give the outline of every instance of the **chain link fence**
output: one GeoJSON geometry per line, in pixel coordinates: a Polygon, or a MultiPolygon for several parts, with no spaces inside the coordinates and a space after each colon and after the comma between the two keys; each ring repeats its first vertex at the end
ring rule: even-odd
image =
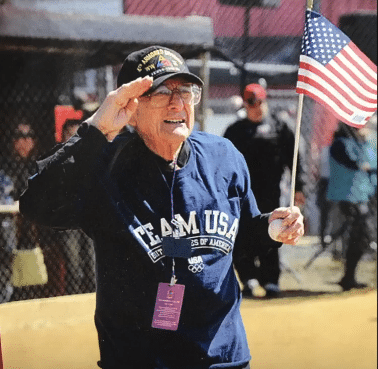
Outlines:
{"type": "MultiPolygon", "coordinates": [[[[94,253],[92,241],[80,231],[57,232],[28,223],[15,210],[10,210],[25,186],[27,177],[33,172],[35,159],[52,148],[58,141],[65,140],[61,130],[66,121],[83,119],[94,110],[114,86],[119,65],[110,65],[95,69],[87,69],[85,59],[70,56],[69,52],[63,55],[39,51],[37,47],[32,53],[28,50],[17,52],[0,49],[0,149],[1,153],[0,172],[0,302],[91,292],[95,291],[94,253]],[[48,283],[40,286],[13,287],[11,277],[11,268],[14,249],[31,249],[38,246],[42,248],[48,275],[48,283]]],[[[295,92],[296,76],[304,21],[305,3],[296,0],[264,1],[240,0],[238,6],[226,5],[227,1],[211,0],[162,0],[158,2],[147,0],[125,0],[124,7],[126,15],[167,16],[172,17],[205,16],[214,20],[214,46],[207,46],[184,55],[191,70],[199,75],[202,66],[201,56],[205,50],[211,56],[208,65],[210,83],[204,129],[209,132],[220,135],[242,112],[239,98],[241,89],[248,83],[266,84],[271,112],[284,115],[294,130],[298,98],[295,92]]],[[[320,177],[320,159],[322,148],[330,143],[337,121],[310,99],[305,98],[300,151],[305,161],[306,182],[305,193],[307,200],[305,212],[308,218],[308,233],[318,235],[319,212],[316,201],[318,181],[320,177]]],[[[334,23],[339,25],[376,64],[376,2],[368,0],[342,1],[314,0],[314,10],[320,11],[334,23]],[[356,15],[356,10],[365,10],[356,15]]],[[[93,44],[93,54],[101,53],[101,44],[93,44]]],[[[74,124],[68,128],[68,135],[74,133],[74,124]]]]}

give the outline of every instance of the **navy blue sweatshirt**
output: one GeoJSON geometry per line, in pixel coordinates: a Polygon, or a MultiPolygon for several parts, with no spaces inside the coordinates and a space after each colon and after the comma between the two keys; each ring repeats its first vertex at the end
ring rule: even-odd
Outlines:
{"type": "Polygon", "coordinates": [[[56,229],[81,228],[94,240],[96,255],[96,304],[95,321],[98,332],[102,367],[106,369],[121,368],[168,369],[200,369],[231,368],[249,362],[250,354],[240,312],[241,294],[233,266],[234,244],[237,236],[239,243],[257,248],[262,245],[280,246],[269,239],[267,217],[261,215],[251,190],[249,174],[244,158],[228,140],[196,131],[186,140],[190,153],[186,165],[175,173],[173,184],[173,214],[179,225],[180,238],[191,240],[191,258],[175,258],[177,282],[186,286],[180,321],[176,332],[151,327],[157,291],[159,282],[170,282],[173,259],[165,256],[162,247],[162,237],[172,237],[171,179],[165,175],[156,159],[137,134],[128,131],[109,143],[97,129],[84,123],[73,138],[38,162],[38,173],[30,178],[28,188],[20,200],[20,210],[25,217],[56,229]]]}

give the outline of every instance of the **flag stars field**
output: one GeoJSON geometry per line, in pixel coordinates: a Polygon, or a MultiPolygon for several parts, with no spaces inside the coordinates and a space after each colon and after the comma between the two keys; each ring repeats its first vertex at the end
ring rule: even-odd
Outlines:
{"type": "Polygon", "coordinates": [[[335,26],[318,13],[308,10],[301,51],[297,88],[297,92],[308,96],[317,101],[328,109],[341,121],[355,127],[362,127],[371,117],[377,109],[377,68],[357,47],[350,39],[335,26]]]}

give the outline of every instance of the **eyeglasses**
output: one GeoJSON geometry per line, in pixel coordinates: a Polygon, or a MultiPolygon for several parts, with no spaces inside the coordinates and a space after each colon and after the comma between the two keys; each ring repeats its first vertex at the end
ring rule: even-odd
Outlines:
{"type": "Polygon", "coordinates": [[[160,86],[155,90],[153,92],[142,95],[149,98],[151,103],[155,107],[166,107],[171,103],[173,94],[178,93],[182,101],[186,104],[191,104],[196,105],[200,102],[201,98],[202,88],[195,84],[184,84],[172,90],[170,90],[167,86],[163,85],[160,86]]]}
{"type": "Polygon", "coordinates": [[[252,107],[257,106],[258,106],[262,105],[263,101],[264,100],[248,99],[247,101],[248,105],[252,107]]]}

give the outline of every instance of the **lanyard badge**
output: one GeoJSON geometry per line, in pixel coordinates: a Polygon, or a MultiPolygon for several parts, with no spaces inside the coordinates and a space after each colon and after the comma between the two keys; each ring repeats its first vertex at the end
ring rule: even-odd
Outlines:
{"type": "Polygon", "coordinates": [[[182,306],[185,287],[184,285],[179,285],[177,284],[171,285],[167,283],[159,283],[158,291],[155,306],[152,324],[153,328],[176,331],[178,327],[182,306]]]}
{"type": "Polygon", "coordinates": [[[159,283],[159,285],[156,299],[152,324],[153,328],[176,331],[178,327],[183,302],[185,286],[184,285],[176,284],[177,280],[175,273],[175,257],[190,257],[191,253],[191,244],[190,240],[182,239],[178,239],[171,237],[164,237],[162,243],[164,252],[167,257],[172,256],[172,274],[170,283],[159,283]]]}

